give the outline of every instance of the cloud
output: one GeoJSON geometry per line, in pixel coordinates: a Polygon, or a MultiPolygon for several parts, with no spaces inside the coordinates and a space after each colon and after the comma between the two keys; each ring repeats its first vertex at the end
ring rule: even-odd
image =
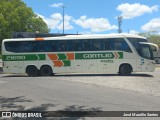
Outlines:
{"type": "Polygon", "coordinates": [[[51,5],[50,6],[50,7],[59,8],[59,7],[63,7],[65,5],[62,3],[55,3],[51,5]]]}
{"type": "MultiPolygon", "coordinates": [[[[72,22],[72,16],[66,15],[64,17],[64,26],[65,30],[69,30],[73,29],[73,26],[69,23],[72,22]]],[[[58,27],[57,25],[57,29],[62,30],[63,28],[63,23],[62,21],[59,25],[58,27]]]]}
{"type": "MultiPolygon", "coordinates": [[[[61,14],[59,13],[55,13],[49,16],[51,17],[48,18],[43,16],[39,14],[36,14],[40,17],[41,17],[48,26],[49,28],[54,29],[62,30],[63,28],[63,18],[61,14]]],[[[66,15],[64,17],[64,26],[65,30],[69,30],[74,28],[73,27],[70,23],[72,20],[72,16],[66,15]]]]}
{"type": "MultiPolygon", "coordinates": [[[[64,21],[64,28],[65,30],[69,30],[73,29],[73,26],[69,24],[71,23],[67,21],[64,21]]],[[[57,29],[62,30],[63,29],[63,25],[62,21],[59,25],[58,27],[57,25],[57,29]]]]}
{"type": "Polygon", "coordinates": [[[108,20],[109,19],[101,18],[87,18],[87,16],[82,16],[78,19],[73,21],[76,22],[74,23],[80,26],[85,29],[91,29],[92,32],[100,32],[104,31],[109,30],[117,29],[117,26],[115,25],[111,25],[108,20]]]}
{"type": "Polygon", "coordinates": [[[55,13],[50,16],[52,19],[61,20],[63,19],[61,14],[59,13],[55,13]]]}
{"type": "Polygon", "coordinates": [[[135,30],[131,30],[130,29],[129,34],[133,34],[137,35],[139,32],[135,30]]]}
{"type": "MultiPolygon", "coordinates": [[[[72,16],[66,15],[64,17],[64,29],[66,30],[70,30],[74,29],[73,24],[74,24],[78,25],[84,29],[91,29],[90,33],[97,32],[101,32],[109,30],[114,30],[119,28],[115,25],[111,25],[108,20],[109,19],[103,18],[87,18],[87,16],[82,16],[78,19],[74,19],[72,16]]],[[[59,13],[55,13],[51,15],[49,16],[51,17],[46,17],[39,14],[36,14],[44,20],[50,29],[64,30],[63,29],[63,18],[61,14],[59,13]]]]}
{"type": "Polygon", "coordinates": [[[158,6],[156,5],[150,7],[146,5],[142,5],[139,3],[132,4],[126,3],[120,5],[116,8],[117,10],[122,12],[121,15],[121,17],[122,15],[124,19],[131,19],[142,15],[146,13],[151,13],[155,11],[158,11],[158,6]]]}
{"type": "Polygon", "coordinates": [[[60,13],[54,13],[56,14],[52,14],[49,18],[43,16],[39,14],[36,14],[44,20],[45,23],[46,21],[46,25],[47,24],[49,28],[54,29],[58,28],[57,27],[60,23],[62,19],[62,17],[60,13]]]}
{"type": "Polygon", "coordinates": [[[150,32],[148,31],[159,31],[160,33],[160,18],[155,18],[151,20],[147,23],[141,27],[142,30],[150,32]]]}

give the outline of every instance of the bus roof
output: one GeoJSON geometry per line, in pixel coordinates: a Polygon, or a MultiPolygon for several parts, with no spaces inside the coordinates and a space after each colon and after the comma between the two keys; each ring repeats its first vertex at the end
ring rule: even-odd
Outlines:
{"type": "Polygon", "coordinates": [[[64,36],[52,37],[38,38],[23,38],[9,39],[4,39],[4,41],[26,41],[30,40],[28,41],[43,40],[63,40],[74,39],[72,40],[81,39],[90,39],[105,38],[122,38],[126,37],[129,38],[127,37],[132,38],[138,38],[145,39],[147,38],[137,35],[129,34],[125,34],[121,33],[123,34],[100,34],[86,35],[68,35],[64,36]]]}

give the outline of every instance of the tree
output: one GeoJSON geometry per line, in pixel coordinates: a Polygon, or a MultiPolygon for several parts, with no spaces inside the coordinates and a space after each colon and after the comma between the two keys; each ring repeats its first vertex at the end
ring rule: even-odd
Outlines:
{"type": "Polygon", "coordinates": [[[147,39],[151,42],[157,44],[160,48],[160,34],[159,36],[158,32],[154,31],[153,32],[139,33],[139,35],[146,37],[147,37],[147,39]]]}
{"type": "Polygon", "coordinates": [[[10,38],[13,31],[14,32],[35,32],[37,31],[47,33],[49,32],[49,29],[46,23],[39,17],[35,14],[34,13],[31,8],[27,7],[25,3],[21,0],[0,0],[0,43],[3,39],[10,38]]]}
{"type": "Polygon", "coordinates": [[[32,32],[35,31],[33,32],[39,31],[40,32],[47,33],[51,30],[49,29],[48,28],[46,24],[41,17],[40,17],[36,15],[33,16],[35,17],[31,17],[33,18],[29,21],[27,27],[26,25],[27,31],[28,32],[32,32]]]}

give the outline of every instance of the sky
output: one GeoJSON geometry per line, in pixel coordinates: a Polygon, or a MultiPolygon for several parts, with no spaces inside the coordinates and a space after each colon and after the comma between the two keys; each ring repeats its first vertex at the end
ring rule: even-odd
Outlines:
{"type": "Polygon", "coordinates": [[[133,34],[153,31],[157,31],[160,35],[160,0],[22,0],[26,3],[27,7],[31,7],[35,14],[36,14],[43,19],[51,30],[50,32],[53,33],[63,33],[63,6],[64,8],[64,33],[81,34],[102,34],[117,33],[118,27],[118,16],[122,16],[122,20],[121,27],[123,33],[131,33],[133,34]]]}

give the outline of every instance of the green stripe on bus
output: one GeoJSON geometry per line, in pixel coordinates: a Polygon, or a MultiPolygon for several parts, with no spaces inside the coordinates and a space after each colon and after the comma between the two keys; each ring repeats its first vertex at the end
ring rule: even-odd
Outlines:
{"type": "Polygon", "coordinates": [[[123,57],[123,52],[117,52],[119,55],[119,59],[122,59],[123,57]]]}
{"type": "Polygon", "coordinates": [[[60,60],[66,60],[67,57],[66,54],[57,54],[59,58],[57,59],[60,60]]]}
{"type": "Polygon", "coordinates": [[[39,60],[46,60],[46,58],[45,54],[27,54],[25,55],[3,55],[2,57],[3,61],[26,61],[39,60]]]}
{"type": "Polygon", "coordinates": [[[46,60],[46,55],[44,54],[37,54],[39,58],[39,60],[46,60]]]}
{"type": "Polygon", "coordinates": [[[66,60],[64,61],[63,62],[65,67],[70,66],[71,66],[71,61],[70,60],[66,60]]]}
{"type": "Polygon", "coordinates": [[[123,52],[107,52],[105,53],[75,53],[75,59],[79,59],[77,60],[82,59],[122,59],[123,57],[123,52]]]}
{"type": "MultiPolygon", "coordinates": [[[[75,53],[75,60],[92,59],[122,59],[123,57],[123,52],[100,52],[98,53],[75,53]]],[[[44,54],[27,54],[25,55],[3,55],[2,57],[3,61],[26,61],[41,60],[46,60],[46,55],[44,54]]],[[[62,53],[58,54],[57,53],[58,59],[59,60],[66,60],[67,58],[66,54],[64,53],[60,54],[62,53]]],[[[70,64],[67,60],[66,62],[66,65],[70,64]]]]}

